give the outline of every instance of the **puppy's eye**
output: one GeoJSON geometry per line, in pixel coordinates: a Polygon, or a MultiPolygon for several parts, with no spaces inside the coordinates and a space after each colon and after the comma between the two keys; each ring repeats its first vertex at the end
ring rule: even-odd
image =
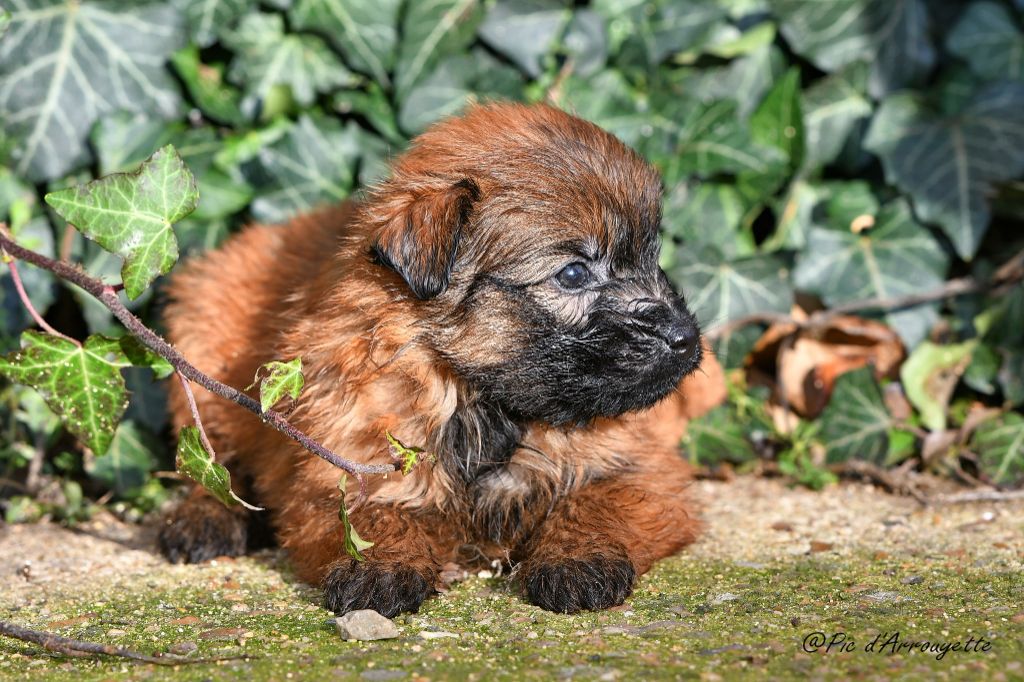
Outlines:
{"type": "Polygon", "coordinates": [[[584,264],[580,263],[572,263],[561,270],[555,277],[556,281],[563,287],[567,289],[578,289],[584,286],[591,280],[592,276],[590,272],[584,264]]]}

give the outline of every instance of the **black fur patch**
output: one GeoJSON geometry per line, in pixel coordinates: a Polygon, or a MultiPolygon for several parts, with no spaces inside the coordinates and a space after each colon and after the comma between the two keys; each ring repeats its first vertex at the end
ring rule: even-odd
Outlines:
{"type": "Polygon", "coordinates": [[[568,559],[555,563],[529,566],[521,579],[529,601],[547,610],[562,613],[573,613],[583,610],[600,610],[621,604],[631,594],[636,575],[634,567],[628,559],[597,555],[584,560],[568,559]]]}
{"type": "Polygon", "coordinates": [[[166,517],[158,535],[159,550],[173,563],[200,563],[221,556],[240,556],[246,553],[249,542],[249,515],[230,510],[214,499],[198,498],[181,504],[166,517]]]}
{"type": "Polygon", "coordinates": [[[437,450],[440,454],[442,465],[459,476],[465,483],[471,483],[509,462],[522,436],[522,428],[497,407],[483,403],[461,405],[442,429],[437,450]]]}
{"type": "Polygon", "coordinates": [[[425,578],[413,569],[396,564],[386,566],[367,561],[359,562],[352,560],[333,569],[323,581],[325,607],[339,615],[362,609],[372,609],[390,619],[402,612],[416,612],[426,597],[433,593],[433,589],[425,578]]]}

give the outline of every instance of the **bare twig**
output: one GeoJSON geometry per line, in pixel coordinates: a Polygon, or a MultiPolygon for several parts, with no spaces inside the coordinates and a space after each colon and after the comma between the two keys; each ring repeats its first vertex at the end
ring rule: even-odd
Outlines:
{"type": "Polygon", "coordinates": [[[15,260],[4,250],[0,250],[4,262],[8,265],[15,288],[22,303],[37,325],[44,331],[55,336],[71,342],[77,346],[81,347],[81,343],[77,340],[61,333],[48,324],[35,308],[30,299],[25,289],[15,260]]]}
{"type": "Polygon", "coordinates": [[[1024,500],[1024,490],[1003,491],[993,490],[985,490],[935,496],[927,500],[928,504],[957,504],[979,502],[1000,502],[1019,501],[1024,500]]]}
{"type": "Polygon", "coordinates": [[[213,460],[216,460],[216,453],[207,435],[203,426],[194,395],[189,381],[180,371],[176,371],[175,373],[180,382],[196,427],[199,433],[201,443],[213,460]]]}
{"type": "Polygon", "coordinates": [[[27,642],[37,644],[48,650],[76,657],[91,655],[107,655],[164,666],[175,666],[184,664],[209,663],[247,658],[252,656],[235,656],[220,658],[197,658],[193,659],[174,656],[151,656],[121,647],[77,640],[48,632],[29,629],[4,621],[0,620],[0,635],[27,642]]]}
{"type": "Polygon", "coordinates": [[[1017,283],[1024,279],[1024,250],[1002,264],[991,279],[983,280],[967,277],[949,280],[940,287],[924,292],[894,297],[878,297],[841,304],[812,314],[805,320],[799,320],[785,313],[761,312],[735,319],[709,330],[705,335],[712,340],[728,336],[739,329],[752,324],[793,324],[800,328],[820,328],[838,316],[867,311],[893,311],[951,298],[1000,289],[1017,283]]]}
{"type": "Polygon", "coordinates": [[[376,465],[353,462],[333,452],[294,427],[279,413],[273,410],[263,411],[259,402],[239,390],[210,377],[196,368],[165,340],[142,323],[120,300],[114,287],[90,276],[76,265],[54,260],[36,252],[22,247],[0,231],[0,247],[12,256],[49,271],[81,288],[96,298],[138,339],[148,348],[165,359],[186,378],[219,396],[233,402],[259,416],[261,420],[300,444],[306,449],[337,467],[354,475],[369,474],[384,474],[393,472],[398,468],[393,464],[376,465]]]}
{"type": "Polygon", "coordinates": [[[882,487],[891,493],[910,495],[922,505],[926,505],[929,501],[910,480],[899,480],[906,477],[906,471],[902,470],[898,473],[887,471],[870,462],[859,460],[849,460],[838,467],[838,474],[848,476],[852,475],[865,478],[882,487]]]}

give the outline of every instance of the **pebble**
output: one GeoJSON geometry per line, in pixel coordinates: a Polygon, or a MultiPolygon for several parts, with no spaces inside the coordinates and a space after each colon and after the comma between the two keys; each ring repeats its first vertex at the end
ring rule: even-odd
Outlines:
{"type": "Polygon", "coordinates": [[[190,641],[185,642],[179,642],[169,647],[168,652],[174,655],[181,656],[185,656],[193,653],[198,650],[198,645],[190,641]]]}
{"type": "Polygon", "coordinates": [[[912,575],[906,577],[901,580],[901,583],[905,585],[915,585],[920,584],[924,582],[924,578],[919,575],[912,575]]]}
{"type": "Polygon", "coordinates": [[[740,599],[740,596],[729,592],[726,592],[719,594],[712,597],[709,602],[712,605],[719,605],[728,602],[740,599]]]}
{"type": "Polygon", "coordinates": [[[420,637],[427,640],[445,638],[458,638],[461,636],[457,633],[442,631],[420,631],[420,637]]]}
{"type": "Polygon", "coordinates": [[[365,609],[350,612],[335,619],[334,624],[340,636],[347,640],[366,641],[397,638],[400,634],[398,628],[392,621],[373,610],[365,609]]]}

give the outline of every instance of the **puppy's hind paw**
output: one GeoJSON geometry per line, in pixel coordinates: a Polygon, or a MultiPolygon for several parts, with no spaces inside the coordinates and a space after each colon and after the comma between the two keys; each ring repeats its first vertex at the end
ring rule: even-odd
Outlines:
{"type": "Polygon", "coordinates": [[[566,558],[550,563],[530,562],[524,566],[520,575],[528,600],[546,610],[563,613],[573,613],[583,610],[600,610],[621,604],[632,591],[636,575],[635,569],[629,559],[602,555],[594,555],[586,558],[566,558]]]}
{"type": "Polygon", "coordinates": [[[414,569],[396,564],[381,564],[370,561],[359,562],[352,560],[334,568],[323,581],[325,607],[340,615],[352,611],[371,608],[389,619],[403,612],[416,612],[422,603],[434,590],[426,578],[414,569]]]}
{"type": "Polygon", "coordinates": [[[246,553],[249,521],[246,515],[230,510],[212,498],[193,496],[182,503],[164,518],[158,537],[158,543],[161,551],[171,563],[200,563],[221,556],[240,556],[246,553]]]}

